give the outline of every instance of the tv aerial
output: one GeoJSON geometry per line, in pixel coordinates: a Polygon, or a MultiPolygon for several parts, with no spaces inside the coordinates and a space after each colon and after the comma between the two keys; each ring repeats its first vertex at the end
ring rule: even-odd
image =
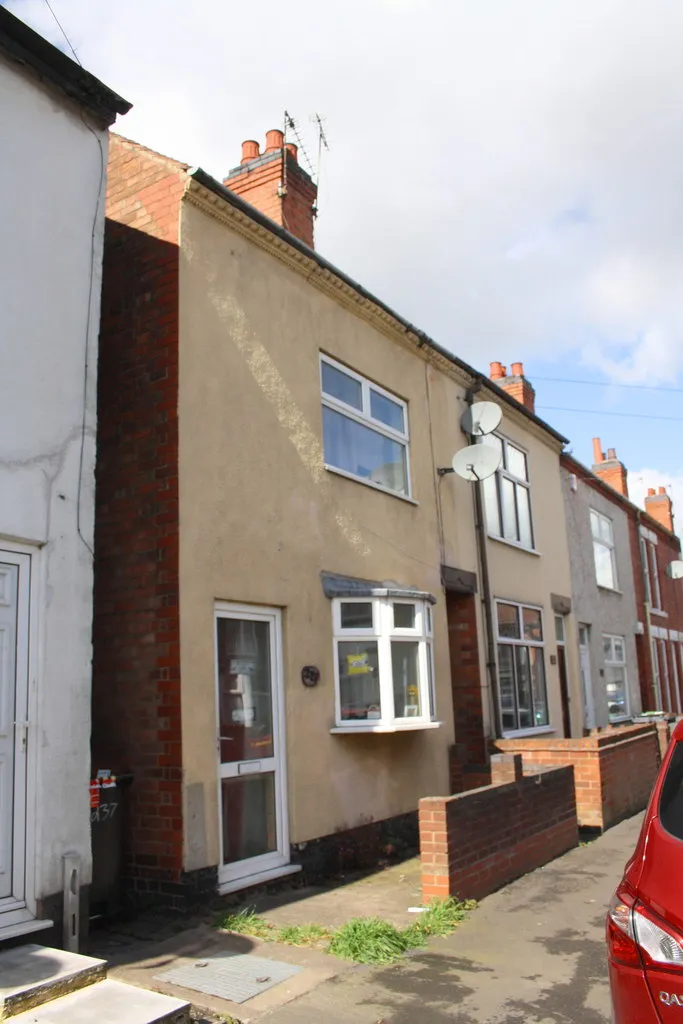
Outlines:
{"type": "Polygon", "coordinates": [[[493,432],[500,424],[502,417],[502,410],[493,402],[477,402],[468,406],[461,416],[461,427],[470,437],[472,443],[459,451],[453,457],[451,467],[438,468],[436,473],[440,476],[453,473],[470,482],[479,482],[493,475],[499,468],[502,457],[501,449],[485,443],[477,443],[477,439],[493,432]]]}
{"type": "Polygon", "coordinates": [[[683,561],[679,560],[676,560],[669,563],[666,568],[666,575],[675,580],[683,579],[683,561]]]}

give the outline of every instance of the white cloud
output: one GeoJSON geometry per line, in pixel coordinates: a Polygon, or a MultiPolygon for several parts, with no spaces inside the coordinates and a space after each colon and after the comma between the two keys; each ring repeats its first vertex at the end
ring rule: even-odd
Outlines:
{"type": "MultiPolygon", "coordinates": [[[[215,0],[116,0],[54,0],[55,8],[85,65],[136,104],[118,128],[128,135],[221,176],[239,161],[240,142],[280,123],[284,107],[298,116],[312,155],[317,148],[308,116],[316,109],[325,115],[331,147],[322,175],[317,245],[324,254],[459,354],[478,363],[572,350],[584,363],[600,367],[615,380],[665,382],[683,370],[683,203],[679,169],[683,164],[683,63],[680,59],[683,7],[677,0],[583,0],[352,0],[324,5],[308,0],[237,5],[215,0]]],[[[14,0],[8,6],[57,42],[60,36],[42,0],[14,0]]]]}

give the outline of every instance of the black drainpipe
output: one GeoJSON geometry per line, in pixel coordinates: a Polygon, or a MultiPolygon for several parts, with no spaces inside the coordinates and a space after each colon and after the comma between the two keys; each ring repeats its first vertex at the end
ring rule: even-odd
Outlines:
{"type": "MultiPolygon", "coordinates": [[[[499,703],[493,608],[491,593],[484,512],[483,485],[481,481],[476,481],[473,486],[475,513],[475,527],[481,575],[481,600],[484,614],[486,637],[487,660],[486,664],[493,710],[493,739],[498,738],[502,723],[501,723],[499,703]]],[[[482,389],[482,383],[481,379],[469,388],[466,394],[467,404],[471,407],[474,402],[474,395],[482,389]]],[[[476,444],[476,439],[470,435],[470,444],[476,444]]]]}

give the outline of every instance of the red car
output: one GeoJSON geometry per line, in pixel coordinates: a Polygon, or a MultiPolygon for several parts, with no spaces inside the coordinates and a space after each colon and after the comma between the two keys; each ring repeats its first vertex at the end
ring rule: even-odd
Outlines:
{"type": "Polygon", "coordinates": [[[607,917],[607,941],[614,1024],[665,1024],[676,1021],[683,1024],[683,721],[674,730],[672,742],[662,765],[651,796],[635,852],[626,866],[623,878],[611,902],[607,917]]]}

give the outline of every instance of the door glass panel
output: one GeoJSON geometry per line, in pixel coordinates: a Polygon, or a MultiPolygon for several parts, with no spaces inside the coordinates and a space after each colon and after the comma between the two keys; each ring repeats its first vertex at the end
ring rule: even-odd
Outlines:
{"type": "Polygon", "coordinates": [[[422,706],[419,681],[419,642],[395,642],[391,643],[395,717],[420,717],[422,713],[422,706]]]}
{"type": "Polygon", "coordinates": [[[275,792],[275,778],[273,772],[241,777],[225,778],[221,780],[222,817],[224,862],[227,864],[277,851],[277,822],[275,792]]]}
{"type": "Polygon", "coordinates": [[[611,665],[605,666],[605,674],[606,690],[609,714],[610,719],[626,716],[628,712],[625,671],[622,667],[611,665]]]}
{"type": "Polygon", "coordinates": [[[543,652],[542,648],[529,648],[529,652],[531,667],[531,673],[534,726],[545,726],[549,722],[543,652]]]}
{"type": "Polygon", "coordinates": [[[14,816],[15,731],[13,723],[15,719],[16,689],[17,603],[18,567],[8,564],[0,564],[0,898],[9,897],[13,889],[13,838],[14,816]]]}
{"type": "Polygon", "coordinates": [[[380,692],[378,658],[378,646],[376,641],[359,642],[339,641],[337,647],[342,720],[375,720],[381,718],[380,692]]]}
{"type": "Polygon", "coordinates": [[[513,646],[509,645],[498,645],[500,699],[502,724],[503,730],[514,730],[517,726],[514,688],[513,646]]]}
{"type": "Polygon", "coordinates": [[[562,616],[555,616],[555,626],[556,640],[558,644],[565,642],[564,621],[562,616]]]}
{"type": "Polygon", "coordinates": [[[226,763],[274,757],[271,659],[269,623],[231,618],[217,618],[217,629],[219,712],[221,762],[226,763]]]}
{"type": "Polygon", "coordinates": [[[529,655],[529,647],[518,646],[514,647],[517,677],[517,687],[519,718],[519,729],[530,728],[535,724],[533,720],[533,704],[531,688],[531,679],[529,655]]]}

